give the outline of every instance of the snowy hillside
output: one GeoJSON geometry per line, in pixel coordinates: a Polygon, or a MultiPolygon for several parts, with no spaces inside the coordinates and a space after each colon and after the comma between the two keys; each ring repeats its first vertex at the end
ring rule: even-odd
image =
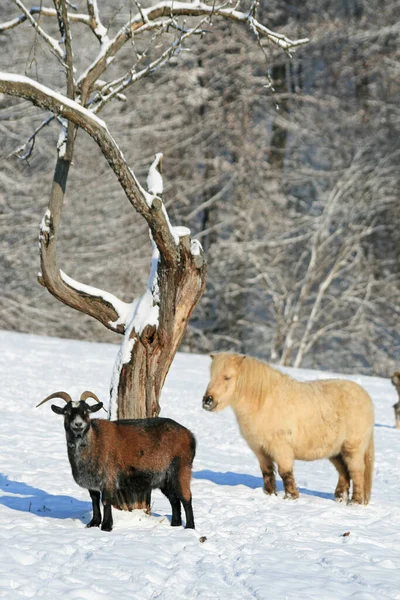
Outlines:
{"type": "MultiPolygon", "coordinates": [[[[11,600],[22,598],[75,600],[220,599],[333,599],[351,598],[357,600],[400,599],[400,431],[395,430],[392,405],[397,397],[389,380],[365,377],[352,377],[370,392],[376,408],[376,469],[371,504],[367,507],[337,505],[332,499],[337,475],[329,461],[295,464],[295,476],[302,496],[296,501],[284,501],[280,479],[278,497],[265,497],[257,461],[239,434],[232,410],[210,415],[201,409],[201,399],[208,381],[209,357],[178,354],[169,375],[161,399],[162,415],[172,417],[192,429],[198,441],[192,486],[196,531],[169,527],[170,505],[159,491],[153,493],[152,516],[114,511],[114,530],[110,533],[84,527],[91,515],[90,495],[74,483],[68,462],[62,421],[47,405],[35,410],[36,403],[53,391],[64,390],[76,396],[88,388],[106,401],[117,346],[37,337],[0,331],[1,354],[0,483],[0,598],[11,600]]],[[[324,373],[300,370],[288,370],[299,379],[326,377],[324,373]]]]}

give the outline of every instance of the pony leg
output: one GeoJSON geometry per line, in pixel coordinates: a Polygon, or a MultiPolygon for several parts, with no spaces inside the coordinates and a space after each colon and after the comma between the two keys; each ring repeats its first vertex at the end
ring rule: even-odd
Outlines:
{"type": "Polygon", "coordinates": [[[350,477],[347,466],[343,459],[341,455],[329,458],[330,462],[334,465],[338,472],[339,476],[338,483],[335,490],[335,500],[339,502],[346,501],[348,500],[350,485],[350,477]]]}
{"type": "Polygon", "coordinates": [[[265,493],[269,495],[276,494],[276,485],[275,472],[274,465],[272,457],[267,454],[264,450],[260,448],[255,453],[258,459],[263,477],[264,485],[263,489],[265,493]]]}
{"type": "Polygon", "coordinates": [[[293,473],[293,458],[287,458],[284,460],[277,460],[278,468],[279,475],[281,476],[283,482],[285,493],[284,499],[296,499],[300,496],[296,485],[293,473]]]}
{"type": "Polygon", "coordinates": [[[353,483],[353,489],[351,503],[356,504],[364,504],[364,473],[365,469],[364,458],[364,453],[356,452],[349,452],[344,449],[343,453],[343,457],[349,472],[350,477],[353,483]]]}

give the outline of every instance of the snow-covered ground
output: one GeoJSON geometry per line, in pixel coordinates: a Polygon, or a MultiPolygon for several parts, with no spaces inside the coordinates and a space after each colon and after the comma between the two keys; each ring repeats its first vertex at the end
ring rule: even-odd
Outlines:
{"type": "MultiPolygon", "coordinates": [[[[357,376],[352,377],[371,393],[376,409],[376,470],[371,504],[366,507],[337,505],[332,499],[337,476],[330,462],[296,463],[295,474],[302,495],[298,501],[284,501],[280,482],[278,497],[265,497],[257,461],[240,435],[232,410],[210,415],[200,408],[208,378],[209,357],[179,354],[173,364],[161,397],[162,415],[172,417],[192,429],[198,441],[192,486],[196,531],[169,527],[170,505],[158,490],[153,493],[152,516],[114,511],[114,531],[109,533],[83,527],[92,514],[89,494],[74,483],[68,462],[62,420],[46,405],[35,410],[35,405],[49,393],[64,389],[76,397],[87,388],[106,400],[117,347],[4,332],[0,334],[1,393],[0,398],[0,598],[70,599],[79,600],[213,599],[242,600],[249,598],[269,599],[400,599],[400,432],[395,429],[392,405],[397,397],[389,380],[357,376]]],[[[291,374],[299,379],[322,378],[326,373],[291,369],[291,374]]]]}

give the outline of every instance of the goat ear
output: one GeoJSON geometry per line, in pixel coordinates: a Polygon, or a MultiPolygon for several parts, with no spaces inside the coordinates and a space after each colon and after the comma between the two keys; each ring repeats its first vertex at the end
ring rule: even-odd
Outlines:
{"type": "Polygon", "coordinates": [[[211,359],[215,359],[213,358],[217,355],[214,353],[210,353],[209,355],[211,359]]]}
{"type": "Polygon", "coordinates": [[[61,415],[63,414],[63,408],[60,407],[56,405],[51,405],[51,408],[54,413],[61,415]]]}
{"type": "Polygon", "coordinates": [[[393,385],[397,386],[400,382],[400,373],[396,372],[392,375],[391,380],[393,384],[393,385]]]}
{"type": "Polygon", "coordinates": [[[99,402],[89,408],[90,413],[92,413],[96,412],[102,408],[103,407],[103,403],[101,402],[99,402]]]}

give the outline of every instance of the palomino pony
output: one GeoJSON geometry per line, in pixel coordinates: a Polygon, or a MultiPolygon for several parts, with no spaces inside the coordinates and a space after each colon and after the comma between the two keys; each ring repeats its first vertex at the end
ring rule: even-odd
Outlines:
{"type": "Polygon", "coordinates": [[[299,494],[293,475],[293,463],[295,459],[307,461],[328,458],[338,470],[339,478],[335,493],[336,501],[347,501],[351,482],[353,482],[352,503],[368,504],[372,486],[374,455],[374,414],[372,402],[366,391],[357,384],[347,380],[336,379],[300,382],[254,358],[233,353],[220,353],[212,356],[211,377],[203,401],[203,409],[210,411],[220,411],[230,404],[235,412],[242,435],[258,458],[264,481],[264,491],[268,494],[274,494],[276,490],[274,463],[278,465],[278,471],[283,481],[286,498],[298,498],[299,494]]]}

